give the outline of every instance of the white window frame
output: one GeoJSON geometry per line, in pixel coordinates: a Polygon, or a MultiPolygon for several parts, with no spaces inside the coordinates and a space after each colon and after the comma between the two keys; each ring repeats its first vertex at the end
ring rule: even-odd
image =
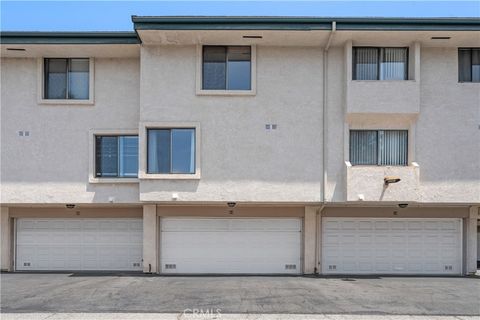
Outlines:
{"type": "MultiPolygon", "coordinates": [[[[95,144],[95,137],[105,135],[115,136],[132,135],[138,135],[138,129],[90,129],[89,134],[89,183],[138,183],[140,179],[132,177],[96,177],[95,172],[95,159],[96,155],[95,144]]],[[[140,136],[139,138],[139,144],[140,142],[140,136]]],[[[140,144],[139,149],[140,151],[140,144]]],[[[139,157],[140,160],[140,154],[139,157]]]]}
{"type": "Polygon", "coordinates": [[[232,44],[201,44],[197,45],[196,74],[196,95],[226,96],[251,96],[256,95],[256,45],[232,44]],[[251,90],[206,90],[202,89],[203,73],[203,46],[210,46],[208,45],[229,46],[251,46],[251,90]]]}
{"type": "Polygon", "coordinates": [[[200,123],[196,122],[141,122],[139,132],[139,173],[138,177],[140,180],[147,179],[181,180],[197,180],[201,178],[201,148],[200,150],[201,132],[200,123]],[[147,138],[148,140],[147,133],[148,129],[181,129],[184,128],[191,128],[195,129],[195,174],[183,173],[167,173],[163,174],[151,173],[147,173],[147,161],[148,157],[147,138]]]}
{"type": "Polygon", "coordinates": [[[94,66],[95,62],[93,57],[81,57],[84,58],[89,58],[89,99],[45,99],[44,96],[45,81],[44,70],[44,60],[47,59],[63,58],[68,59],[72,57],[52,56],[46,56],[37,59],[37,103],[44,105],[94,105],[94,66]]]}

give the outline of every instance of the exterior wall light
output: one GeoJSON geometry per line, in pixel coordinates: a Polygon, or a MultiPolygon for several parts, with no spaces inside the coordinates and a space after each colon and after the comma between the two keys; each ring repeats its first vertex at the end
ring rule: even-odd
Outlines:
{"type": "Polygon", "coordinates": [[[386,186],[387,186],[392,183],[396,183],[401,181],[401,179],[399,177],[395,176],[387,176],[385,177],[384,178],[384,182],[386,186]]]}

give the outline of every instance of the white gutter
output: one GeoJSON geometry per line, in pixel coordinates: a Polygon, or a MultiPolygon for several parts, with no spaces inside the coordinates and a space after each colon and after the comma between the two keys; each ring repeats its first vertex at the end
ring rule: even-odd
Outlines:
{"type": "Polygon", "coordinates": [[[326,145],[327,141],[327,126],[328,122],[327,117],[328,96],[327,92],[328,86],[327,87],[328,79],[328,51],[335,32],[336,32],[336,21],[332,21],[332,28],[323,52],[323,93],[322,116],[323,121],[322,150],[322,165],[323,169],[322,182],[322,207],[317,211],[315,251],[315,273],[319,274],[321,270],[320,265],[320,254],[319,245],[320,239],[319,235],[321,226],[321,214],[327,202],[326,192],[327,176],[327,149],[326,145]]]}
{"type": "Polygon", "coordinates": [[[327,117],[328,95],[328,51],[333,37],[336,30],[336,21],[332,21],[332,28],[330,33],[326,44],[324,48],[323,59],[323,102],[322,111],[323,125],[322,148],[322,162],[323,170],[322,185],[323,191],[322,189],[323,197],[322,201],[325,205],[327,199],[326,195],[327,173],[327,146],[326,148],[327,140],[327,131],[328,121],[327,117]]]}

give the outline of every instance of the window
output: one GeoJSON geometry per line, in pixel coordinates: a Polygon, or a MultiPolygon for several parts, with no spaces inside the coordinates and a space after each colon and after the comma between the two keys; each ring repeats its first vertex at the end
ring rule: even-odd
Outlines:
{"type": "Polygon", "coordinates": [[[195,174],[195,129],[191,128],[183,128],[179,129],[147,129],[147,173],[152,174],[195,174]]]}
{"type": "Polygon", "coordinates": [[[353,80],[408,80],[408,48],[387,48],[365,47],[353,47],[353,80]]]}
{"type": "Polygon", "coordinates": [[[460,48],[458,52],[459,60],[459,82],[480,82],[480,48],[460,48]]]}
{"type": "Polygon", "coordinates": [[[46,58],[44,61],[44,99],[60,99],[83,100],[89,100],[89,58],[53,58],[46,58]]]}
{"type": "Polygon", "coordinates": [[[350,161],[352,165],[379,165],[406,166],[408,162],[408,130],[350,130],[350,161]]]}
{"type": "Polygon", "coordinates": [[[95,173],[96,177],[114,177],[127,178],[129,177],[136,178],[138,174],[138,136],[132,136],[95,136],[95,155],[96,159],[95,164],[95,173]]]}
{"type": "Polygon", "coordinates": [[[203,46],[202,63],[202,90],[251,90],[251,46],[203,46]]]}

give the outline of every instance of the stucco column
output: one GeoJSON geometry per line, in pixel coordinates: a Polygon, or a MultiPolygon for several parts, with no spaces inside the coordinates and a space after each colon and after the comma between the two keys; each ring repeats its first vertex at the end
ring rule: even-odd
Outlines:
{"type": "Polygon", "coordinates": [[[11,235],[10,229],[9,208],[7,207],[0,207],[0,228],[1,236],[0,234],[1,242],[1,271],[10,271],[11,263],[11,247],[10,243],[11,235]]]}
{"type": "Polygon", "coordinates": [[[156,205],[144,205],[143,208],[143,272],[150,272],[154,273],[158,272],[157,267],[158,256],[157,237],[157,222],[156,205]]]}
{"type": "Polygon", "coordinates": [[[304,274],[313,274],[315,271],[316,257],[315,253],[316,249],[316,214],[318,207],[305,206],[304,227],[304,274]]]}
{"type": "Polygon", "coordinates": [[[475,274],[477,269],[477,220],[479,217],[479,207],[470,207],[469,216],[466,220],[466,274],[475,274]]]}

